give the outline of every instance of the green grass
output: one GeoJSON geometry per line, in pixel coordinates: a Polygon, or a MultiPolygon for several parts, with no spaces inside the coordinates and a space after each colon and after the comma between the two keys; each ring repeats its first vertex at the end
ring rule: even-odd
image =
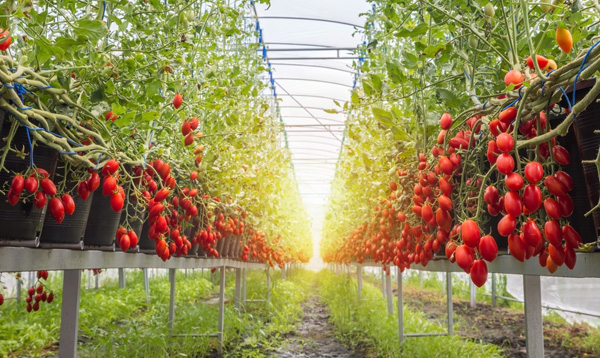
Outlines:
{"type": "MultiPolygon", "coordinates": [[[[177,272],[176,311],[172,337],[168,327],[169,283],[167,276],[153,277],[150,281],[150,306],[146,303],[141,270],[128,270],[126,289],[119,289],[116,280],[105,282],[99,290],[82,289],[79,315],[79,357],[167,357],[184,356],[201,357],[216,349],[217,342],[215,338],[203,337],[180,337],[176,335],[216,333],[218,329],[218,305],[207,305],[205,299],[218,294],[219,278],[215,275],[213,286],[206,271],[203,278],[198,270],[185,278],[183,272],[177,272]]],[[[258,351],[267,350],[276,346],[277,339],[273,339],[290,331],[302,316],[301,302],[306,298],[307,286],[311,281],[302,271],[294,273],[289,280],[281,280],[278,274],[273,274],[271,298],[271,305],[264,302],[248,303],[244,312],[238,312],[233,303],[235,276],[233,272],[228,272],[226,279],[226,296],[231,302],[226,306],[225,325],[225,350],[238,353],[231,357],[261,357],[258,351]]],[[[27,314],[23,302],[18,306],[14,300],[7,301],[0,311],[0,356],[13,354],[37,357],[55,351],[60,332],[61,289],[63,280],[59,276],[50,280],[49,287],[55,288],[56,299],[51,305],[43,304],[39,312],[27,314]]],[[[249,272],[247,279],[247,299],[266,299],[266,276],[264,270],[249,272]]]]}
{"type": "MultiPolygon", "coordinates": [[[[335,326],[339,337],[344,344],[364,347],[378,357],[386,358],[399,357],[424,358],[435,357],[459,358],[502,357],[502,352],[498,347],[490,344],[481,344],[455,336],[447,336],[408,338],[401,344],[398,337],[397,311],[390,317],[387,312],[387,306],[381,298],[381,290],[373,285],[363,285],[363,297],[361,301],[358,300],[356,281],[343,275],[337,276],[327,271],[322,271],[319,275],[320,293],[331,310],[331,320],[335,326]]],[[[426,333],[443,332],[446,327],[430,322],[419,313],[411,311],[404,307],[404,333],[426,333]]],[[[396,301],[393,307],[398,307],[396,301]]]]}

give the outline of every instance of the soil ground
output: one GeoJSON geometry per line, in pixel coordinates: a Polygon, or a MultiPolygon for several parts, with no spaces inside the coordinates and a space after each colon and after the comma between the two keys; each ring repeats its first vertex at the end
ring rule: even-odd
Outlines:
{"type": "Polygon", "coordinates": [[[277,351],[270,355],[270,358],[364,358],[365,354],[352,351],[342,345],[335,337],[334,327],[329,322],[329,315],[328,307],[320,300],[318,296],[312,295],[303,305],[304,317],[302,322],[299,324],[294,332],[288,335],[286,340],[277,351]]]}
{"type": "MultiPolygon", "coordinates": [[[[521,311],[492,306],[483,302],[477,302],[475,308],[469,308],[469,302],[455,298],[453,303],[455,323],[459,324],[459,329],[455,330],[455,334],[500,346],[505,350],[507,358],[517,358],[526,357],[525,342],[525,328],[524,315],[521,311]]],[[[565,348],[561,344],[563,337],[582,337],[588,334],[589,326],[578,324],[559,324],[544,320],[544,334],[545,358],[600,357],[574,348],[565,348]]],[[[447,315],[446,308],[446,298],[439,292],[428,290],[420,290],[406,285],[403,290],[404,303],[412,310],[423,312],[430,319],[445,325],[447,315]]]]}

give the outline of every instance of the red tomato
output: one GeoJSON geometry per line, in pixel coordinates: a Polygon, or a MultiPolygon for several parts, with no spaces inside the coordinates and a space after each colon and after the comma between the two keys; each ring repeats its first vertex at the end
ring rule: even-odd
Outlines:
{"type": "Polygon", "coordinates": [[[443,113],[440,119],[440,127],[444,130],[449,130],[452,124],[452,119],[450,114],[448,113],[443,113]]]}
{"type": "Polygon", "coordinates": [[[541,232],[538,227],[536,223],[531,218],[523,223],[522,227],[523,237],[529,246],[536,247],[541,243],[543,239],[541,232]]]}
{"type": "Polygon", "coordinates": [[[421,209],[421,217],[427,222],[429,222],[434,216],[433,211],[430,205],[424,205],[421,209]]]}
{"type": "Polygon", "coordinates": [[[559,245],[560,246],[556,246],[552,244],[548,245],[548,252],[553,261],[557,266],[561,266],[564,262],[565,257],[565,253],[563,247],[559,245]]]}
{"type": "Polygon", "coordinates": [[[55,197],[50,200],[49,205],[49,210],[52,216],[55,220],[57,223],[61,223],[64,219],[65,215],[65,209],[63,204],[59,198],[55,197]]]}
{"type": "Polygon", "coordinates": [[[569,191],[573,190],[574,186],[573,180],[569,174],[563,171],[557,171],[554,175],[560,182],[564,184],[567,189],[567,191],[569,191]]]}
{"type": "Polygon", "coordinates": [[[454,255],[457,265],[467,272],[470,270],[473,265],[474,261],[474,250],[466,245],[460,245],[455,249],[454,255]]]}
{"type": "Polygon", "coordinates": [[[556,162],[561,165],[568,165],[570,162],[570,155],[568,151],[563,147],[559,145],[555,145],[554,147],[553,145],[552,151],[553,157],[556,162]]]}
{"type": "Polygon", "coordinates": [[[499,172],[503,174],[507,175],[513,172],[514,166],[515,165],[513,157],[510,154],[506,153],[502,153],[498,158],[496,162],[496,167],[499,172]]]}
{"type": "Polygon", "coordinates": [[[174,96],[172,103],[175,109],[179,109],[182,104],[183,100],[182,95],[178,93],[174,96]]]}
{"type": "MultiPolygon", "coordinates": [[[[516,118],[518,111],[519,110],[515,107],[509,107],[504,110],[499,114],[499,118],[498,119],[502,124],[507,125],[511,124],[516,118]]],[[[505,131],[506,127],[505,129],[502,131],[505,131]]]]}
{"type": "Polygon", "coordinates": [[[100,178],[98,174],[99,173],[94,172],[92,173],[90,173],[90,175],[87,181],[87,186],[90,192],[93,192],[99,187],[100,183],[100,178]]]}
{"type": "Polygon", "coordinates": [[[499,194],[498,190],[495,186],[491,185],[485,189],[484,196],[484,200],[487,204],[492,205],[496,205],[498,202],[500,197],[499,194]]]}
{"type": "Polygon", "coordinates": [[[509,214],[507,214],[498,222],[498,226],[497,226],[499,234],[503,236],[507,236],[512,233],[513,233],[516,228],[517,223],[515,218],[509,214]]]}
{"type": "Polygon", "coordinates": [[[451,200],[448,196],[444,195],[440,195],[442,196],[438,197],[438,201],[440,206],[443,210],[449,211],[452,209],[453,205],[451,200]]]}
{"type": "Polygon", "coordinates": [[[24,188],[25,184],[25,180],[22,175],[18,174],[12,179],[11,186],[10,190],[16,195],[20,195],[24,188]]]}
{"type": "Polygon", "coordinates": [[[562,234],[566,241],[567,245],[574,249],[576,249],[580,247],[582,242],[581,236],[579,234],[573,227],[569,225],[565,225],[562,229],[562,234]]]}
{"type": "Polygon", "coordinates": [[[42,209],[45,205],[47,201],[47,197],[45,193],[43,191],[39,191],[35,193],[34,200],[34,204],[38,209],[42,209]]]}
{"type": "Polygon", "coordinates": [[[556,246],[560,246],[562,242],[563,233],[558,222],[554,220],[548,220],[544,226],[544,233],[547,241],[551,244],[556,246]]]}
{"type": "Polygon", "coordinates": [[[439,159],[439,163],[440,169],[443,173],[447,175],[451,175],[454,169],[454,167],[452,163],[448,157],[446,156],[441,156],[439,159]]]}
{"type": "Polygon", "coordinates": [[[520,195],[516,192],[507,192],[504,197],[504,206],[507,213],[515,218],[521,215],[523,209],[520,195]]]}
{"type": "Polygon", "coordinates": [[[31,176],[26,179],[25,178],[24,186],[25,190],[29,193],[32,194],[36,192],[38,188],[38,180],[35,176],[31,176]]]}
{"type": "MultiPolygon", "coordinates": [[[[536,64],[537,62],[539,68],[541,69],[545,68],[548,64],[548,59],[540,55],[536,55],[536,64]]],[[[530,56],[526,59],[526,63],[529,68],[533,70],[535,67],[534,62],[531,56],[530,56]]]]}
{"type": "Polygon", "coordinates": [[[452,185],[448,180],[447,178],[443,177],[442,176],[439,180],[439,187],[443,194],[449,197],[451,196],[453,189],[452,185]]]}
{"type": "Polygon", "coordinates": [[[542,193],[539,187],[535,184],[530,184],[525,187],[523,194],[523,203],[528,212],[532,213],[536,211],[540,208],[542,201],[542,193]]]}
{"type": "Polygon", "coordinates": [[[0,28],[0,33],[1,31],[0,37],[4,37],[9,36],[8,38],[1,43],[0,44],[0,50],[5,51],[8,49],[12,42],[12,37],[10,37],[9,35],[9,31],[8,29],[4,31],[0,28]]]}
{"type": "Polygon", "coordinates": [[[572,270],[574,267],[576,263],[576,255],[574,249],[568,245],[564,245],[564,263],[568,268],[572,270]]]}
{"type": "Polygon", "coordinates": [[[111,208],[116,212],[120,212],[122,208],[124,203],[124,199],[120,193],[114,193],[111,195],[110,202],[111,208]]]}
{"type": "Polygon", "coordinates": [[[131,241],[130,237],[126,234],[123,234],[120,238],[118,244],[124,253],[125,252],[129,249],[131,245],[131,241]]]}
{"type": "Polygon", "coordinates": [[[81,198],[85,201],[89,197],[90,193],[90,192],[87,185],[87,181],[80,181],[77,188],[78,193],[81,198]]]}
{"type": "Polygon", "coordinates": [[[490,141],[488,142],[487,155],[486,153],[487,158],[491,165],[496,164],[498,156],[500,152],[495,141],[490,141]]]}
{"type": "Polygon", "coordinates": [[[116,179],[112,176],[106,176],[103,181],[103,195],[106,196],[110,195],[114,192],[115,192],[117,188],[117,184],[116,179]]]}
{"type": "Polygon", "coordinates": [[[511,84],[514,84],[514,88],[516,89],[520,87],[523,81],[523,75],[520,71],[516,70],[510,70],[510,72],[509,70],[505,76],[504,81],[504,82],[507,87],[511,84]]]}
{"type": "Polygon", "coordinates": [[[484,235],[486,236],[481,237],[479,244],[479,251],[482,258],[489,262],[494,261],[498,253],[498,249],[496,241],[493,237],[489,235],[484,235]]]}
{"type": "Polygon", "coordinates": [[[57,191],[55,184],[49,179],[48,178],[44,178],[41,182],[41,186],[44,193],[51,196],[56,195],[57,191]]]}
{"type": "Polygon", "coordinates": [[[559,220],[562,216],[560,205],[552,198],[548,198],[544,200],[544,208],[546,212],[546,214],[552,218],[552,219],[559,220]]]}
{"type": "Polygon", "coordinates": [[[508,240],[508,247],[511,255],[516,259],[522,262],[524,262],[526,254],[527,245],[523,238],[519,235],[514,233],[509,235],[508,240]]]}
{"type": "Polygon", "coordinates": [[[452,254],[454,254],[457,247],[456,243],[452,241],[448,241],[445,247],[445,252],[446,256],[450,261],[450,262],[454,263],[456,260],[455,256],[452,254]]]}
{"type": "Polygon", "coordinates": [[[545,178],[544,183],[544,184],[553,195],[558,196],[566,196],[568,191],[566,186],[554,176],[549,175],[545,178]]]}
{"type": "Polygon", "coordinates": [[[61,200],[63,204],[65,213],[69,215],[73,215],[75,208],[75,204],[73,199],[70,195],[66,193],[62,195],[61,200]]]}
{"type": "Polygon", "coordinates": [[[485,283],[487,279],[488,273],[487,264],[482,260],[475,260],[471,268],[470,272],[470,276],[473,283],[478,287],[482,287],[485,283]]]}
{"type": "Polygon", "coordinates": [[[474,220],[468,219],[462,223],[461,228],[461,236],[464,244],[472,248],[478,247],[481,236],[480,230],[477,223],[474,220]]]}
{"type": "Polygon", "coordinates": [[[111,159],[107,161],[102,169],[102,174],[105,176],[109,175],[113,175],[118,169],[119,168],[119,164],[116,160],[112,159],[111,159]]]}
{"type": "Polygon", "coordinates": [[[533,161],[535,162],[531,162],[526,165],[524,170],[525,172],[525,176],[528,181],[534,184],[538,182],[542,179],[544,174],[542,165],[538,162],[533,161]]]}
{"type": "Polygon", "coordinates": [[[164,200],[170,193],[169,189],[165,188],[163,188],[157,192],[154,198],[155,203],[156,202],[160,202],[164,200]]]}
{"type": "Polygon", "coordinates": [[[505,184],[507,188],[511,191],[518,191],[523,187],[524,183],[524,181],[521,175],[515,172],[512,172],[505,177],[505,184]]]}
{"type": "Polygon", "coordinates": [[[514,147],[514,140],[512,136],[510,134],[506,133],[500,133],[497,138],[496,141],[498,148],[502,151],[506,153],[511,151],[514,147]]]}

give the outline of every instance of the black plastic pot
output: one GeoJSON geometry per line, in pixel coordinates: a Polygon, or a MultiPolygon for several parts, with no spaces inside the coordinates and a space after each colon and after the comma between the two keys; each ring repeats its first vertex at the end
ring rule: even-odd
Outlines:
{"type": "Polygon", "coordinates": [[[65,215],[63,222],[59,224],[53,219],[51,215],[46,215],[43,230],[40,241],[41,247],[50,246],[55,247],[66,246],[74,246],[71,248],[83,248],[82,243],[85,233],[94,195],[94,193],[90,193],[90,195],[85,202],[79,195],[74,196],[75,208],[73,215],[65,215]]]}
{"type": "Polygon", "coordinates": [[[139,239],[138,244],[140,251],[152,253],[155,252],[155,247],[156,245],[154,240],[152,240],[148,237],[148,233],[150,226],[147,219],[146,219],[143,224],[141,234],[138,238],[139,239]]]}
{"type": "MultiPolygon", "coordinates": [[[[3,195],[0,199],[0,244],[30,246],[37,246],[44,222],[46,207],[38,209],[34,206],[32,200],[25,203],[21,201],[12,207],[3,195]]],[[[57,151],[43,144],[36,144],[32,154],[27,137],[27,130],[20,126],[11,142],[11,147],[15,148],[24,149],[27,154],[24,159],[17,157],[14,152],[9,152],[4,163],[5,170],[0,170],[0,187],[4,187],[6,183],[11,182],[15,172],[23,172],[30,166],[30,157],[33,153],[33,159],[36,167],[45,169],[53,176],[56,166],[58,155],[57,151]]],[[[12,123],[6,116],[6,111],[0,111],[0,139],[8,136],[12,123]]]]}
{"type": "Polygon", "coordinates": [[[119,226],[121,212],[115,212],[110,205],[110,196],[104,196],[101,191],[94,196],[84,237],[84,248],[89,249],[112,250],[115,248],[114,241],[115,235],[119,226]]]}
{"type": "MultiPolygon", "coordinates": [[[[583,215],[597,204],[600,197],[600,183],[597,169],[595,164],[582,164],[583,160],[595,160],[600,146],[600,133],[595,133],[596,130],[600,130],[600,104],[595,100],[581,113],[577,114],[576,118],[566,136],[557,138],[560,144],[565,147],[570,154],[571,160],[569,165],[563,167],[566,172],[570,174],[574,182],[574,188],[570,193],[574,203],[574,212],[569,219],[570,223],[581,235],[583,243],[597,242],[600,225],[600,211],[597,210],[587,217],[583,215]]],[[[582,100],[595,83],[595,79],[577,82],[576,101],[582,100]]],[[[565,116],[551,118],[552,127],[558,125],[565,116]]],[[[566,91],[570,101],[572,98],[572,86],[566,91]]],[[[564,107],[569,107],[564,96],[560,104],[564,107]]]]}

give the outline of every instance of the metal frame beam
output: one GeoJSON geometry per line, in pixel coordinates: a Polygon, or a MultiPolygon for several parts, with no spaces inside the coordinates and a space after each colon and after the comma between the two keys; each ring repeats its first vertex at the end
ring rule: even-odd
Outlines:
{"type": "Polygon", "coordinates": [[[325,69],[339,71],[349,73],[354,75],[355,71],[344,69],[327,66],[313,64],[293,63],[279,63],[271,62],[272,67],[279,66],[285,66],[306,67],[311,67],[325,69]]]}
{"type": "MultiPolygon", "coordinates": [[[[282,78],[277,78],[277,81],[297,81],[314,82],[326,84],[336,85],[345,87],[350,88],[352,88],[352,85],[348,84],[331,81],[321,80],[315,79],[301,78],[286,77],[282,78]]],[[[291,97],[295,97],[294,96],[290,94],[291,97]]],[[[285,92],[288,94],[290,93],[285,92]]]]}
{"type": "Polygon", "coordinates": [[[264,20],[262,19],[271,20],[291,20],[308,21],[312,21],[329,23],[349,26],[363,28],[365,25],[359,25],[347,22],[340,21],[328,19],[315,18],[309,17],[282,16],[256,16],[255,18],[259,20],[264,20]]]}

